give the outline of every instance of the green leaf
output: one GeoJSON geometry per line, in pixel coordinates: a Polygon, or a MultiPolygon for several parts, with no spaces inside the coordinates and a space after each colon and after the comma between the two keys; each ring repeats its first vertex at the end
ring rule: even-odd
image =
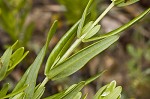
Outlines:
{"type": "Polygon", "coordinates": [[[118,96],[119,98],[122,90],[122,88],[120,86],[116,87],[116,81],[112,81],[111,83],[106,85],[99,89],[97,93],[95,94],[94,99],[118,99],[118,96]]]}
{"type": "Polygon", "coordinates": [[[102,73],[105,73],[103,72],[101,73],[99,73],[97,74],[85,81],[81,81],[80,83],[71,85],[68,89],[59,93],[46,98],[44,99],[73,99],[76,95],[79,96],[77,95],[83,87],[96,79],[102,75],[102,73]]]}
{"type": "Polygon", "coordinates": [[[112,81],[107,87],[105,91],[105,93],[104,91],[102,95],[101,93],[101,96],[106,96],[112,92],[113,92],[114,88],[115,90],[116,85],[116,81],[112,81]]]}
{"type": "Polygon", "coordinates": [[[112,92],[107,96],[102,99],[118,99],[119,95],[120,96],[122,89],[122,88],[123,87],[119,86],[117,87],[112,91],[114,92],[112,92]]]}
{"type": "Polygon", "coordinates": [[[116,6],[121,7],[133,4],[139,1],[140,0],[116,0],[115,3],[116,6]]]}
{"type": "Polygon", "coordinates": [[[50,29],[48,33],[46,44],[46,49],[47,49],[50,41],[55,33],[57,28],[58,22],[59,21],[55,20],[50,29]]]}
{"type": "Polygon", "coordinates": [[[41,87],[35,91],[34,96],[33,94],[33,99],[40,99],[43,94],[45,90],[45,87],[43,86],[41,87]]]}
{"type": "Polygon", "coordinates": [[[88,61],[101,52],[107,48],[117,40],[118,40],[119,37],[117,36],[113,36],[109,37],[100,41],[98,41],[83,49],[69,58],[65,60],[65,61],[54,68],[53,68],[47,76],[50,79],[54,80],[66,77],[70,75],[78,70],[84,66],[88,61]]]}
{"type": "MultiPolygon", "coordinates": [[[[8,71],[9,71],[15,68],[17,64],[18,64],[28,55],[29,51],[26,51],[23,55],[22,53],[22,57],[21,55],[19,59],[16,55],[17,59],[16,57],[15,62],[12,63],[14,64],[10,67],[9,67],[8,71]]],[[[18,54],[19,54],[19,53],[18,52],[18,54]]]]}
{"type": "Polygon", "coordinates": [[[22,47],[18,49],[11,55],[11,60],[13,64],[12,65],[16,64],[17,62],[18,64],[18,59],[19,61],[22,56],[24,52],[24,47],[22,47]]]}
{"type": "Polygon", "coordinates": [[[77,27],[79,23],[78,21],[73,27],[72,25],[72,27],[61,39],[57,44],[53,50],[52,51],[48,58],[45,69],[45,74],[46,76],[49,72],[51,68],[52,69],[56,60],[59,61],[57,59],[61,57],[66,51],[69,47],[69,46],[73,39],[72,40],[72,35],[74,39],[74,36],[73,35],[77,33],[75,33],[77,28],[77,27]]]}
{"type": "Polygon", "coordinates": [[[86,82],[85,85],[86,85],[90,83],[102,75],[105,71],[101,72],[100,72],[90,78],[85,81],[86,82]]]}
{"type": "Polygon", "coordinates": [[[76,84],[75,84],[71,86],[66,90],[64,94],[61,98],[62,99],[76,99],[74,97],[77,95],[84,86],[90,83],[102,75],[104,72],[100,72],[102,73],[99,73],[93,76],[87,80],[85,81],[81,81],[80,83],[76,84]]]}
{"type": "Polygon", "coordinates": [[[105,34],[99,35],[101,36],[94,37],[90,39],[86,40],[83,41],[86,42],[102,39],[113,35],[114,35],[118,34],[128,28],[132,25],[139,21],[141,19],[147,14],[150,12],[150,8],[148,9],[135,18],[124,25],[112,31],[105,34]]]}
{"type": "Polygon", "coordinates": [[[51,96],[44,98],[45,99],[60,99],[63,95],[65,92],[66,91],[61,91],[63,92],[60,92],[51,96]]]}
{"type": "Polygon", "coordinates": [[[29,52],[30,51],[28,51],[24,53],[24,47],[22,47],[18,49],[11,55],[11,63],[8,70],[6,71],[9,71],[15,68],[15,66],[21,62],[29,52]]]}
{"type": "Polygon", "coordinates": [[[6,95],[7,96],[1,97],[4,98],[8,98],[16,95],[24,91],[28,86],[29,85],[26,85],[16,91],[6,95]]]}
{"type": "Polygon", "coordinates": [[[23,98],[24,96],[24,92],[22,92],[16,95],[12,98],[10,99],[25,99],[23,98]]]}
{"type": "Polygon", "coordinates": [[[59,99],[73,99],[75,95],[77,95],[80,90],[85,86],[85,81],[83,81],[79,83],[74,87],[68,91],[64,93],[64,95],[59,99]]]}
{"type": "Polygon", "coordinates": [[[90,30],[87,34],[84,39],[88,39],[95,35],[100,29],[101,26],[100,25],[96,25],[95,27],[90,30]]]}
{"type": "Polygon", "coordinates": [[[79,38],[83,35],[81,35],[83,26],[84,26],[85,20],[89,9],[93,1],[94,0],[89,0],[89,1],[82,15],[82,17],[78,27],[77,34],[78,39],[79,38]]]}
{"type": "Polygon", "coordinates": [[[86,99],[88,94],[87,92],[82,98],[82,99],[86,99]]]}
{"type": "Polygon", "coordinates": [[[17,84],[13,90],[12,92],[14,92],[18,90],[24,86],[27,79],[28,74],[31,67],[29,67],[24,74],[21,79],[17,84]]]}
{"type": "Polygon", "coordinates": [[[1,61],[2,65],[0,69],[0,81],[3,80],[3,79],[5,76],[6,75],[9,64],[12,52],[12,48],[10,46],[4,53],[2,57],[1,56],[1,61]]]}
{"type": "Polygon", "coordinates": [[[4,84],[4,85],[0,91],[0,98],[4,97],[7,93],[9,89],[9,83],[8,83],[4,84]]]}
{"type": "Polygon", "coordinates": [[[36,81],[38,73],[39,70],[45,56],[49,43],[56,30],[57,22],[58,21],[55,21],[52,26],[48,34],[47,40],[46,43],[39,53],[35,60],[31,65],[30,67],[31,67],[28,74],[26,81],[25,85],[26,84],[29,84],[29,86],[25,91],[26,97],[24,97],[28,99],[32,99],[32,96],[33,98],[36,82],[36,81]]]}
{"type": "Polygon", "coordinates": [[[94,22],[92,21],[88,22],[83,28],[81,34],[82,35],[88,32],[89,31],[91,30],[88,30],[92,28],[90,28],[94,22]]]}
{"type": "Polygon", "coordinates": [[[80,92],[78,92],[77,95],[75,95],[73,99],[80,99],[82,95],[82,93],[80,92]]]}
{"type": "Polygon", "coordinates": [[[14,50],[18,44],[18,40],[11,46],[12,50],[14,50]]]}
{"type": "Polygon", "coordinates": [[[109,84],[106,85],[99,89],[97,93],[95,95],[93,99],[101,99],[101,95],[107,87],[108,85],[109,84]]]}

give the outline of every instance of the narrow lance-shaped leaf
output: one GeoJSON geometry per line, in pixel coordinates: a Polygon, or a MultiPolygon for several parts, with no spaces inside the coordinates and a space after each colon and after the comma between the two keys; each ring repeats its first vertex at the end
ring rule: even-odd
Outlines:
{"type": "Polygon", "coordinates": [[[12,64],[9,65],[13,66],[15,66],[13,65],[18,63],[18,59],[19,61],[22,56],[24,52],[24,47],[20,47],[22,48],[18,48],[11,56],[11,60],[12,64]]]}
{"type": "MultiPolygon", "coordinates": [[[[24,74],[21,79],[17,84],[13,90],[12,92],[15,92],[21,88],[25,85],[25,82],[27,78],[29,71],[31,67],[29,67],[24,74]]],[[[14,98],[9,98],[12,99],[14,98]]]]}
{"type": "Polygon", "coordinates": [[[85,81],[81,81],[83,82],[78,83],[75,87],[70,90],[69,91],[68,93],[63,95],[60,99],[73,99],[76,94],[77,96],[77,94],[85,85],[85,81]]]}
{"type": "Polygon", "coordinates": [[[101,26],[100,25],[96,25],[95,27],[90,30],[87,34],[84,39],[88,39],[95,35],[100,29],[101,26]]]}
{"type": "Polygon", "coordinates": [[[61,91],[63,92],[60,92],[51,96],[44,98],[45,99],[60,99],[63,95],[65,92],[66,91],[61,91]]]}
{"type": "Polygon", "coordinates": [[[104,73],[106,72],[104,71],[102,72],[100,72],[90,78],[85,81],[86,82],[85,85],[89,84],[90,83],[99,77],[104,73]]]}
{"type": "Polygon", "coordinates": [[[56,30],[57,25],[57,21],[55,21],[52,26],[48,34],[47,40],[45,45],[44,46],[41,50],[40,52],[33,63],[31,64],[30,69],[28,74],[27,79],[25,84],[29,84],[29,86],[25,91],[26,97],[24,98],[31,99],[32,99],[33,96],[36,83],[36,81],[38,73],[39,70],[45,56],[46,52],[47,49],[50,41],[56,30]]]}
{"type": "Polygon", "coordinates": [[[118,97],[119,97],[122,90],[122,88],[123,87],[119,86],[117,87],[112,91],[114,92],[112,92],[107,96],[102,99],[118,99],[118,97]]]}
{"type": "Polygon", "coordinates": [[[116,81],[112,81],[111,83],[106,85],[99,89],[97,93],[96,94],[93,99],[118,99],[120,97],[121,91],[122,90],[121,86],[116,87],[116,81]]]}
{"type": "Polygon", "coordinates": [[[24,91],[28,86],[29,85],[25,85],[25,86],[21,88],[16,91],[6,95],[7,96],[2,97],[2,99],[8,98],[16,95],[24,91]]]}
{"type": "Polygon", "coordinates": [[[31,98],[36,99],[40,99],[43,94],[45,90],[45,87],[43,86],[41,87],[35,91],[34,96],[31,98]]]}
{"type": "Polygon", "coordinates": [[[66,91],[62,97],[60,98],[63,99],[73,99],[75,95],[76,96],[84,86],[90,83],[102,75],[104,72],[101,72],[97,74],[85,81],[81,81],[80,83],[73,85],[75,86],[69,87],[68,91],[67,89],[66,91]]]}
{"type": "Polygon", "coordinates": [[[91,31],[88,29],[92,29],[90,27],[92,26],[94,22],[92,21],[88,22],[82,29],[81,34],[82,35],[88,32],[89,31],[91,31]]]}
{"type": "Polygon", "coordinates": [[[108,84],[99,89],[97,93],[95,94],[93,99],[102,99],[100,98],[101,96],[101,95],[107,87],[108,85],[108,84]]]}
{"type": "MultiPolygon", "coordinates": [[[[13,70],[16,66],[18,64],[28,55],[29,51],[26,51],[23,55],[23,57],[22,55],[20,59],[19,59],[14,63],[13,64],[10,68],[9,66],[8,72],[9,71],[13,70]]],[[[7,75],[8,75],[8,74],[7,73],[7,75]]]]}
{"type": "Polygon", "coordinates": [[[89,0],[89,1],[84,11],[80,22],[78,28],[77,33],[77,37],[80,38],[81,36],[82,29],[84,25],[86,17],[88,13],[88,11],[93,1],[94,0],[89,0]]]}
{"type": "Polygon", "coordinates": [[[81,99],[82,94],[83,93],[79,92],[72,98],[75,99],[81,99]]]}
{"type": "Polygon", "coordinates": [[[83,49],[66,60],[65,61],[54,68],[53,68],[47,76],[50,79],[54,80],[58,79],[63,78],[70,75],[78,70],[84,66],[88,61],[101,52],[107,48],[117,40],[118,40],[119,37],[117,36],[113,36],[109,37],[100,41],[98,41],[83,49]]]}
{"type": "Polygon", "coordinates": [[[12,98],[10,99],[23,99],[24,97],[24,92],[22,92],[16,95],[12,98]]]}
{"type": "Polygon", "coordinates": [[[5,75],[6,75],[9,64],[12,52],[12,48],[10,46],[4,53],[2,57],[1,56],[1,61],[2,65],[0,69],[0,81],[4,79],[5,75]]]}
{"type": "Polygon", "coordinates": [[[66,90],[59,93],[43,99],[73,99],[80,91],[84,86],[90,83],[102,75],[104,72],[101,72],[93,76],[87,80],[85,81],[81,81],[80,83],[76,84],[74,84],[71,86],[66,90]]]}
{"type": "Polygon", "coordinates": [[[75,31],[76,32],[77,27],[79,23],[78,21],[73,27],[72,25],[72,27],[61,39],[57,44],[53,50],[52,51],[48,58],[45,69],[45,72],[46,76],[49,72],[49,70],[50,70],[57,59],[59,57],[60,57],[65,53],[73,39],[69,39],[74,37],[72,37],[75,33],[76,35],[75,31]]]}
{"type": "Polygon", "coordinates": [[[114,35],[118,34],[128,28],[132,25],[139,21],[141,19],[147,14],[150,12],[150,8],[148,9],[135,18],[124,25],[112,31],[105,34],[99,35],[101,36],[94,37],[90,39],[86,40],[82,40],[85,42],[87,42],[101,39],[114,35]]]}
{"type": "Polygon", "coordinates": [[[100,96],[106,96],[112,92],[113,92],[114,88],[115,90],[116,85],[116,81],[112,81],[107,87],[108,88],[104,91],[106,92],[102,92],[104,93],[100,96]]]}

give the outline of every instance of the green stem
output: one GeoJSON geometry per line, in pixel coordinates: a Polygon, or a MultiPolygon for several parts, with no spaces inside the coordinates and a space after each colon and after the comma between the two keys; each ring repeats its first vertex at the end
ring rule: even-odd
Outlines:
{"type": "Polygon", "coordinates": [[[57,64],[61,63],[62,62],[69,56],[70,56],[70,55],[74,50],[82,41],[82,39],[78,38],[80,39],[77,39],[67,51],[58,62],[57,64]]]}
{"type": "MultiPolygon", "coordinates": [[[[57,64],[58,64],[64,61],[64,60],[70,56],[70,55],[74,50],[82,41],[82,39],[87,35],[85,34],[83,35],[72,44],[72,45],[61,58],[58,62],[57,64]]],[[[97,24],[98,24],[99,21],[107,14],[109,10],[111,10],[114,5],[114,2],[112,2],[108,7],[97,19],[93,24],[91,27],[91,29],[97,24]]],[[[50,80],[46,77],[43,81],[40,86],[45,86],[45,84],[50,80]]]]}
{"type": "Polygon", "coordinates": [[[45,86],[45,84],[50,80],[46,77],[43,81],[39,87],[40,89],[41,86],[45,86]]]}
{"type": "Polygon", "coordinates": [[[97,23],[98,25],[98,22],[102,20],[102,19],[114,6],[114,2],[112,2],[107,8],[96,20],[93,24],[92,27],[94,27],[97,23]]]}
{"type": "MultiPolygon", "coordinates": [[[[73,43],[73,44],[62,57],[58,62],[57,64],[58,64],[64,61],[73,51],[82,41],[82,40],[86,35],[87,34],[83,35],[73,43]]],[[[91,30],[105,15],[109,12],[107,11],[111,10],[114,5],[114,2],[112,2],[108,7],[97,19],[93,24],[91,27],[91,30]]]]}

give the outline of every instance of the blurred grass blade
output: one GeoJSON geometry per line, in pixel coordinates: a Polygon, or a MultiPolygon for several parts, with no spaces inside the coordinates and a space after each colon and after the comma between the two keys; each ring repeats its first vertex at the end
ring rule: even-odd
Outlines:
{"type": "Polygon", "coordinates": [[[13,50],[17,47],[18,43],[18,40],[11,46],[12,50],[13,50]]]}
{"type": "MultiPolygon", "coordinates": [[[[24,37],[22,39],[22,43],[20,44],[27,45],[28,41],[31,39],[34,27],[35,27],[35,24],[34,23],[30,23],[25,29],[24,32],[23,32],[21,37],[24,37]]],[[[23,27],[23,26],[22,25],[22,27],[23,27]]]]}
{"type": "Polygon", "coordinates": [[[120,96],[122,89],[122,88],[123,87],[119,86],[115,88],[113,92],[112,92],[107,96],[102,99],[118,99],[119,95],[120,96]]]}
{"type": "Polygon", "coordinates": [[[57,44],[55,47],[52,51],[48,58],[45,69],[45,72],[46,76],[49,72],[49,70],[50,70],[57,59],[57,58],[62,56],[66,51],[69,47],[69,46],[73,39],[70,39],[75,37],[72,37],[72,36],[77,33],[75,33],[77,28],[77,27],[79,23],[78,21],[73,27],[72,25],[72,27],[61,39],[57,44]]]}
{"type": "Polygon", "coordinates": [[[2,62],[1,66],[2,65],[0,69],[0,81],[3,80],[3,79],[5,76],[6,75],[9,64],[12,52],[12,48],[10,46],[4,53],[2,57],[1,58],[1,64],[2,62]]]}
{"type": "Polygon", "coordinates": [[[87,97],[88,93],[87,93],[80,99],[87,99],[87,97]]]}
{"type": "Polygon", "coordinates": [[[50,79],[54,80],[58,79],[63,78],[70,75],[83,67],[88,61],[101,52],[107,48],[117,40],[118,40],[119,37],[117,36],[113,36],[109,37],[100,41],[98,41],[95,43],[94,43],[80,51],[64,61],[64,62],[60,64],[51,70],[49,74],[46,76],[50,79]]]}
{"type": "Polygon", "coordinates": [[[88,13],[88,11],[93,1],[94,0],[89,0],[89,1],[82,15],[82,17],[78,27],[77,33],[77,37],[80,38],[81,36],[82,29],[84,25],[86,17],[88,13]]]}
{"type": "Polygon", "coordinates": [[[124,25],[112,31],[105,34],[99,35],[101,36],[90,38],[92,39],[84,40],[84,42],[87,42],[101,39],[108,37],[113,35],[118,34],[128,28],[132,25],[139,21],[141,19],[147,14],[150,12],[150,8],[148,8],[148,9],[135,18],[124,25]]]}
{"type": "Polygon", "coordinates": [[[6,85],[5,83],[0,91],[0,98],[4,97],[7,93],[9,89],[9,83],[6,83],[6,85]]]}
{"type": "Polygon", "coordinates": [[[38,72],[45,56],[49,43],[56,30],[57,25],[57,21],[55,21],[50,29],[50,31],[49,31],[46,43],[39,53],[34,62],[31,64],[29,72],[26,80],[25,84],[29,84],[29,86],[25,91],[26,97],[24,97],[28,99],[32,99],[32,96],[33,98],[36,83],[37,75],[38,77],[38,72]]]}

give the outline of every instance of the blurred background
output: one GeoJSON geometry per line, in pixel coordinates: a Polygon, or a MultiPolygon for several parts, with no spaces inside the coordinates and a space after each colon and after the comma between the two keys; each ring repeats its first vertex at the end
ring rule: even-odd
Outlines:
{"type": "MultiPolygon", "coordinates": [[[[86,66],[79,71],[67,78],[60,80],[62,81],[49,82],[46,86],[46,91],[44,96],[48,96],[63,90],[64,89],[73,84],[86,79],[90,77],[98,72],[106,69],[108,71],[100,77],[100,78],[88,85],[83,89],[83,93],[88,93],[88,99],[92,99],[92,97],[99,88],[104,85],[112,81],[112,80],[116,80],[118,85],[123,86],[122,99],[150,99],[150,36],[150,14],[143,19],[135,25],[121,34],[121,37],[118,42],[113,45],[108,49],[96,57],[91,60],[86,66]]],[[[25,0],[0,0],[0,55],[2,55],[6,48],[17,40],[20,42],[20,46],[24,46],[26,50],[30,51],[29,55],[17,67],[3,82],[0,82],[0,88],[4,82],[9,82],[11,85],[11,89],[15,86],[25,71],[30,65],[34,60],[40,49],[44,44],[47,33],[54,19],[59,21],[57,32],[53,38],[49,46],[49,50],[46,57],[48,56],[52,49],[59,40],[63,35],[77,20],[81,18],[82,13],[88,1],[89,0],[25,0]]],[[[138,15],[145,10],[150,7],[150,0],[141,0],[137,3],[126,7],[120,8],[114,7],[100,23],[102,26],[100,33],[106,33],[126,23],[138,15]]],[[[92,6],[91,13],[91,20],[93,20],[104,11],[105,8],[110,4],[110,0],[95,0],[92,6]]],[[[44,78],[44,63],[40,70],[37,83],[41,83],[44,78]]],[[[76,51],[88,45],[88,43],[83,43],[76,51]]]]}

